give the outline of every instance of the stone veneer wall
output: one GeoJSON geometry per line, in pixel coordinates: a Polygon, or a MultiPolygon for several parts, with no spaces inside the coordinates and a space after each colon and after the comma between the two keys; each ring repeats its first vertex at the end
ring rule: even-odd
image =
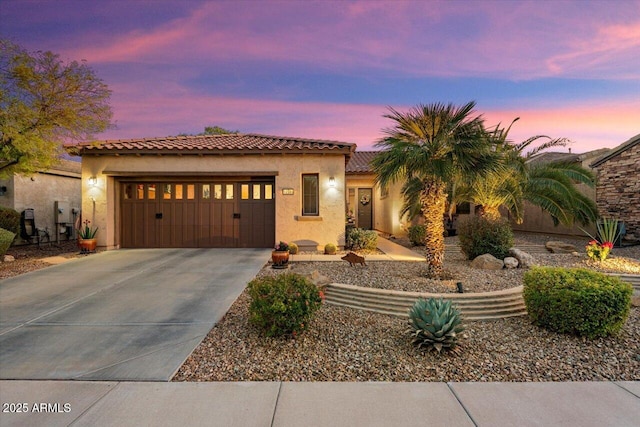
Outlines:
{"type": "Polygon", "coordinates": [[[604,217],[612,217],[625,222],[628,233],[634,234],[636,238],[640,238],[640,143],[636,143],[626,150],[597,166],[597,176],[596,199],[600,215],[604,217]]]}

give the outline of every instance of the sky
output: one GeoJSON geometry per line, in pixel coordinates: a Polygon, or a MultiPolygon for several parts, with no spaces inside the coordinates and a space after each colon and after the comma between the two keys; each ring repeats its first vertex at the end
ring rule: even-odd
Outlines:
{"type": "Polygon", "coordinates": [[[124,139],[196,133],[214,125],[242,132],[354,142],[360,150],[370,150],[392,124],[385,116],[390,107],[403,112],[418,104],[445,103],[461,105],[473,100],[487,126],[508,125],[519,116],[509,135],[515,143],[535,135],[570,138],[572,153],[619,145],[640,132],[640,0],[577,1],[513,0],[475,1],[301,1],[91,0],[1,0],[0,5],[0,35],[31,51],[53,51],[66,61],[84,60],[113,91],[111,99],[115,128],[94,136],[98,139],[124,139]]]}

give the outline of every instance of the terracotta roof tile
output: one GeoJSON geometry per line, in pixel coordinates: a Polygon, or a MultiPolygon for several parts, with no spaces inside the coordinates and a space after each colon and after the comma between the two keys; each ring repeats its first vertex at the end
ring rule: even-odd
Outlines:
{"type": "Polygon", "coordinates": [[[119,140],[109,140],[93,142],[84,142],[77,145],[66,145],[70,151],[79,150],[80,154],[99,153],[160,153],[164,152],[171,153],[205,153],[244,152],[249,151],[270,152],[333,150],[344,151],[351,154],[355,149],[355,144],[344,142],[313,139],[294,138],[252,134],[227,134],[219,135],[183,136],[119,140]]]}
{"type": "Polygon", "coordinates": [[[379,152],[375,151],[355,151],[352,155],[350,160],[346,167],[346,173],[357,174],[364,174],[373,173],[370,163],[373,159],[379,152]]]}

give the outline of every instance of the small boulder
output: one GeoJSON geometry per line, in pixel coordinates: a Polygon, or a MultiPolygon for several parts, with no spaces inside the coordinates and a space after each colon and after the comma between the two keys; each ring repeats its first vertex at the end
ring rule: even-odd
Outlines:
{"type": "Polygon", "coordinates": [[[513,257],[506,257],[504,260],[504,264],[505,268],[510,269],[514,269],[518,267],[519,263],[517,259],[513,257]]]}
{"type": "Polygon", "coordinates": [[[553,253],[570,253],[577,252],[577,248],[573,245],[560,241],[548,241],[545,245],[546,249],[553,253]]]}
{"type": "Polygon", "coordinates": [[[502,260],[496,258],[490,254],[484,254],[475,258],[471,263],[471,267],[478,269],[491,270],[499,270],[503,268],[504,264],[502,260]]]}
{"type": "Polygon", "coordinates": [[[520,268],[529,268],[535,265],[535,261],[532,255],[526,252],[521,250],[514,247],[515,248],[510,248],[508,253],[512,257],[517,259],[520,268]]]}
{"type": "Polygon", "coordinates": [[[323,287],[333,282],[331,280],[326,276],[323,275],[316,270],[314,270],[311,274],[307,276],[317,287],[323,287]]]}
{"type": "Polygon", "coordinates": [[[3,262],[14,262],[15,260],[15,258],[11,255],[4,255],[3,260],[3,262]]]}

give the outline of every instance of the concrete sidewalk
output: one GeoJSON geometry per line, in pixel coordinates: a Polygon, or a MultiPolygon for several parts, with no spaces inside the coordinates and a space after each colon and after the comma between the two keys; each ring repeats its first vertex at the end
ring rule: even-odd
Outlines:
{"type": "MultiPolygon", "coordinates": [[[[424,257],[413,251],[380,236],[378,238],[378,248],[385,254],[375,255],[366,255],[365,258],[366,262],[373,261],[425,261],[424,257]]],[[[308,254],[298,254],[296,255],[290,255],[290,262],[314,262],[318,261],[325,262],[343,262],[340,255],[308,254]]]]}
{"type": "Polygon", "coordinates": [[[417,426],[433,425],[440,426],[637,426],[640,418],[640,382],[482,383],[372,383],[309,382],[303,383],[274,382],[197,383],[32,381],[6,381],[0,381],[0,393],[3,409],[0,413],[0,425],[5,426],[205,426],[386,426],[390,425],[417,426]],[[26,410],[21,413],[15,412],[18,408],[26,410]]]}

